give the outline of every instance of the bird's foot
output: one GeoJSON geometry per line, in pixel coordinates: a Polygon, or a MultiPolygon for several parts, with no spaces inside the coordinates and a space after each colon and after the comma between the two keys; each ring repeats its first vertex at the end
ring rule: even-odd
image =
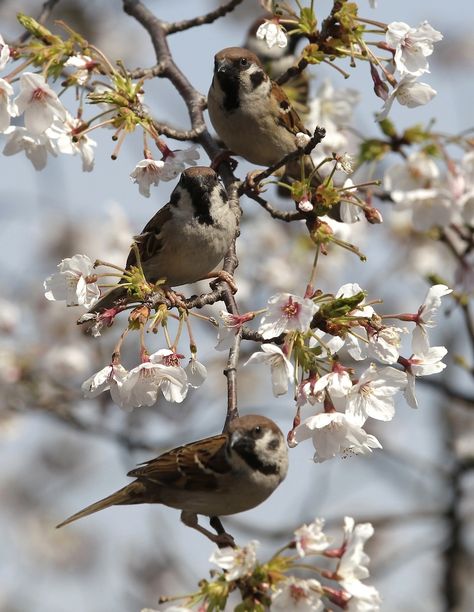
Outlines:
{"type": "Polygon", "coordinates": [[[233,537],[225,531],[218,517],[210,517],[210,525],[216,530],[217,534],[213,533],[199,524],[196,512],[195,513],[183,510],[181,514],[181,520],[185,525],[198,531],[214,543],[220,548],[229,547],[235,548],[236,545],[233,537]]]}
{"type": "Polygon", "coordinates": [[[221,271],[208,274],[205,278],[214,278],[217,280],[210,284],[213,287],[214,283],[220,280],[226,282],[230,289],[234,295],[238,289],[233,277],[229,272],[222,270],[221,271]]]}

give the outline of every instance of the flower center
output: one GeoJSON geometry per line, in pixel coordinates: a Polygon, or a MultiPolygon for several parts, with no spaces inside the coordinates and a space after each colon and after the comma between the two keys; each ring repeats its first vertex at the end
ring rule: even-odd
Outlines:
{"type": "Polygon", "coordinates": [[[38,88],[33,91],[31,98],[32,101],[39,102],[43,102],[47,96],[48,95],[43,89],[39,88],[38,88]]]}
{"type": "Polygon", "coordinates": [[[290,297],[287,303],[281,307],[282,313],[289,319],[297,317],[300,311],[301,306],[298,302],[294,302],[291,297],[290,297]]]}
{"type": "Polygon", "coordinates": [[[292,599],[296,602],[302,601],[302,600],[306,599],[306,594],[305,589],[300,586],[295,585],[291,585],[290,588],[290,592],[292,599]]]}

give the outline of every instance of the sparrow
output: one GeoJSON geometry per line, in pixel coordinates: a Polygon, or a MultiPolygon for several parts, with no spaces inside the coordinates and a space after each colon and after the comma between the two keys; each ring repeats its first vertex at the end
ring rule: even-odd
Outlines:
{"type": "Polygon", "coordinates": [[[130,471],[127,475],[137,479],[122,489],[74,514],[58,525],[58,528],[110,506],[146,503],[160,503],[170,507],[182,510],[181,519],[184,524],[197,530],[219,545],[234,545],[232,536],[225,532],[218,517],[242,512],[257,506],[269,497],[286,476],[288,465],[288,452],[286,442],[280,428],[271,420],[261,415],[247,415],[233,420],[224,433],[180,446],[155,458],[130,471]],[[212,526],[217,531],[217,535],[200,525],[197,517],[198,513],[210,517],[212,526]]]}
{"type": "MultiPolygon", "coordinates": [[[[211,122],[219,137],[232,152],[243,157],[251,163],[269,167],[297,149],[296,136],[300,132],[310,135],[282,88],[269,77],[257,56],[246,48],[231,47],[222,50],[215,55],[214,74],[208,97],[208,109],[211,122]]],[[[301,163],[297,160],[285,171],[294,178],[301,178],[301,163]]],[[[305,156],[305,168],[309,172],[314,168],[310,156],[305,156]]]]}
{"type": "MultiPolygon", "coordinates": [[[[195,282],[210,276],[212,272],[224,257],[234,239],[237,221],[235,212],[229,203],[227,195],[214,170],[208,167],[192,167],[184,170],[177,185],[171,194],[169,202],[159,210],[145,226],[141,233],[133,238],[141,261],[137,262],[136,250],[132,247],[124,268],[128,270],[140,263],[147,281],[152,284],[163,278],[166,287],[173,287],[195,282]]],[[[111,307],[120,299],[127,296],[127,288],[119,286],[106,294],[89,312],[99,312],[111,307]]]]}

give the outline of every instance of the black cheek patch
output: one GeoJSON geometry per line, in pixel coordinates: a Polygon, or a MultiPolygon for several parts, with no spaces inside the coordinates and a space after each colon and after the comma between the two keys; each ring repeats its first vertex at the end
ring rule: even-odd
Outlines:
{"type": "Polygon", "coordinates": [[[271,451],[276,451],[280,444],[280,440],[277,438],[272,438],[268,444],[267,445],[267,449],[271,451]]]}
{"type": "Polygon", "coordinates": [[[260,86],[265,79],[265,74],[261,71],[256,71],[250,75],[250,79],[252,84],[254,88],[255,89],[260,86]]]}
{"type": "Polygon", "coordinates": [[[237,442],[234,446],[234,451],[246,462],[248,466],[261,473],[266,475],[277,474],[279,471],[279,467],[275,464],[270,464],[262,462],[256,454],[255,451],[255,445],[252,440],[242,439],[237,442]]]}
{"type": "Polygon", "coordinates": [[[288,101],[286,100],[282,100],[280,104],[280,108],[285,112],[288,112],[290,108],[290,105],[288,101]]]}

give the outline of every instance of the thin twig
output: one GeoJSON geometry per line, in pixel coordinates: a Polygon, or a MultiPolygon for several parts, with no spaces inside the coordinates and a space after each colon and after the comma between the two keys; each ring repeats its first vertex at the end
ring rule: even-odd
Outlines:
{"type": "MultiPolygon", "coordinates": [[[[326,133],[325,129],[318,126],[314,129],[314,133],[304,148],[298,148],[285,156],[279,161],[258,174],[252,177],[252,182],[256,184],[269,177],[282,167],[286,165],[290,162],[304,155],[309,155],[312,151],[323,139],[326,133]]],[[[241,189],[241,193],[246,193],[251,187],[244,184],[241,189]]]]}
{"type": "Polygon", "coordinates": [[[241,328],[235,336],[233,345],[229,351],[229,354],[227,364],[224,373],[227,379],[227,413],[223,431],[227,430],[232,420],[239,417],[237,402],[237,378],[236,373],[240,350],[241,336],[242,331],[241,328]]]}
{"type": "Polygon", "coordinates": [[[224,16],[236,8],[244,0],[230,0],[227,3],[212,11],[204,15],[186,20],[164,24],[164,30],[166,34],[171,34],[189,29],[198,26],[212,23],[219,18],[224,16]]]}
{"type": "Polygon", "coordinates": [[[308,61],[303,57],[301,57],[296,64],[293,65],[284,73],[276,80],[277,84],[282,85],[291,79],[294,78],[303,72],[308,65],[308,61]]]}
{"type": "Polygon", "coordinates": [[[261,198],[258,194],[249,190],[246,193],[247,196],[255,201],[270,214],[272,218],[278,219],[286,222],[290,222],[298,220],[301,220],[305,218],[304,214],[299,211],[283,211],[275,208],[269,203],[265,199],[261,198]]]}

